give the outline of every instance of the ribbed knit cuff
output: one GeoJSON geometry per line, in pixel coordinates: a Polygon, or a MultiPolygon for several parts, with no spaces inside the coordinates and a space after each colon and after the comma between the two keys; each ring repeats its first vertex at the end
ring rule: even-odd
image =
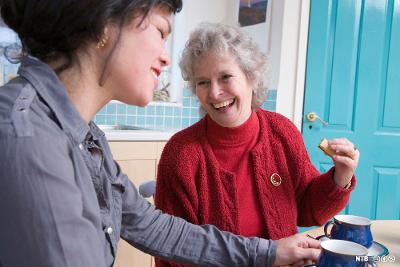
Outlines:
{"type": "Polygon", "coordinates": [[[272,267],[274,264],[276,257],[277,246],[276,241],[272,240],[268,240],[260,238],[260,239],[257,250],[256,266],[259,267],[272,267]]]}
{"type": "Polygon", "coordinates": [[[327,196],[330,199],[334,200],[339,199],[343,197],[343,195],[349,194],[354,188],[356,184],[356,178],[354,175],[351,179],[351,184],[350,188],[346,189],[336,184],[334,180],[334,173],[335,169],[333,166],[329,171],[321,175],[321,177],[318,181],[321,185],[321,189],[323,194],[327,196]]]}

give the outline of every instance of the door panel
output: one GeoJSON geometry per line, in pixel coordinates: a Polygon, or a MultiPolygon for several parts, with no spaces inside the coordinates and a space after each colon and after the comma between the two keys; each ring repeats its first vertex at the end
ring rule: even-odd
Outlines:
{"type": "Polygon", "coordinates": [[[303,121],[303,136],[313,162],[318,169],[324,169],[331,164],[331,160],[316,148],[322,138],[346,137],[356,144],[361,153],[360,163],[356,173],[357,179],[357,186],[351,197],[349,205],[344,212],[368,217],[372,219],[400,219],[400,48],[400,0],[329,0],[323,1],[311,0],[309,35],[303,121]],[[326,126],[317,121],[311,123],[305,119],[305,115],[312,110],[330,124],[326,126]]]}

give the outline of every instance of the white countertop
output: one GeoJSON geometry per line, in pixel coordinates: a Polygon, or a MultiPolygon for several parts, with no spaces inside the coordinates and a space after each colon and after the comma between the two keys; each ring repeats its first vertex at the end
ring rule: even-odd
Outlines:
{"type": "Polygon", "coordinates": [[[107,138],[107,140],[112,141],[168,141],[171,137],[171,136],[177,132],[177,130],[164,131],[154,130],[106,130],[104,132],[107,138]]]}

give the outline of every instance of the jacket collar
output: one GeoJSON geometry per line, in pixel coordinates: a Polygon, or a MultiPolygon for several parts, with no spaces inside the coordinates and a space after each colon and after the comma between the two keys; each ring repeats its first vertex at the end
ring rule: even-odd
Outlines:
{"type": "Polygon", "coordinates": [[[46,64],[34,58],[26,56],[22,58],[18,74],[23,77],[31,83],[33,87],[54,113],[62,129],[71,139],[76,145],[82,142],[85,138],[89,131],[89,126],[80,115],[68,96],[66,88],[63,85],[54,71],[46,64]]]}

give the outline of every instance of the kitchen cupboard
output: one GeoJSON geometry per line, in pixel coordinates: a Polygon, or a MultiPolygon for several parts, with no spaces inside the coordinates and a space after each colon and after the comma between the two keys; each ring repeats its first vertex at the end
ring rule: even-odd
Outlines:
{"type": "MultiPolygon", "coordinates": [[[[156,178],[157,166],[162,150],[166,142],[157,142],[153,141],[149,142],[125,141],[110,141],[109,143],[115,160],[118,162],[123,172],[126,173],[131,180],[137,188],[142,182],[156,178]]],[[[149,267],[154,266],[154,261],[153,257],[136,249],[123,240],[121,239],[118,245],[118,251],[114,267],[149,267]]],[[[153,199],[149,198],[148,200],[153,203],[153,199]]]]}

